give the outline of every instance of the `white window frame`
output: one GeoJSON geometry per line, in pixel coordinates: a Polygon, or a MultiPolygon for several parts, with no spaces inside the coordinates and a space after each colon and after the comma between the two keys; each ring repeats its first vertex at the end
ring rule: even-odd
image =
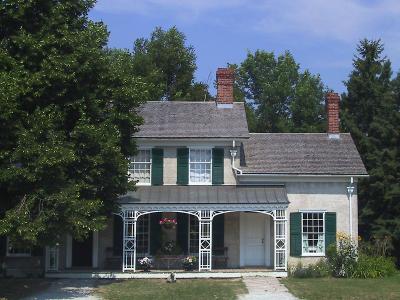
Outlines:
{"type": "Polygon", "coordinates": [[[200,228],[199,227],[200,225],[197,217],[190,214],[188,216],[188,251],[189,255],[196,256],[198,256],[199,252],[199,247],[198,249],[199,243],[199,232],[200,228]],[[197,239],[192,241],[194,241],[194,243],[195,247],[196,245],[197,250],[194,252],[191,251],[191,232],[192,228],[191,223],[192,219],[195,223],[197,220],[197,231],[193,232],[196,233],[197,233],[197,239]]]}
{"type": "Polygon", "coordinates": [[[135,179],[133,169],[129,168],[128,171],[128,172],[130,176],[130,180],[135,181],[136,181],[136,185],[141,186],[151,186],[152,182],[151,183],[152,177],[152,148],[140,148],[136,150],[139,151],[149,151],[150,155],[150,162],[134,162],[135,156],[131,157],[130,160],[130,164],[136,164],[134,163],[141,164],[149,164],[150,166],[150,182],[144,183],[146,182],[139,182],[139,180],[137,179],[135,179]]]}
{"type": "MultiPolygon", "coordinates": [[[[9,237],[7,237],[6,250],[6,256],[11,257],[30,257],[32,256],[31,252],[31,248],[26,248],[29,249],[29,252],[21,253],[10,253],[9,250],[11,242],[10,243],[9,237]]],[[[17,247],[16,249],[18,249],[17,247]]]]}
{"type": "Polygon", "coordinates": [[[325,242],[325,234],[326,236],[325,227],[325,221],[326,223],[325,216],[325,211],[317,210],[302,210],[301,212],[300,210],[301,216],[301,242],[302,256],[307,257],[321,257],[326,255],[325,242]],[[306,213],[317,213],[322,214],[323,222],[322,226],[323,230],[322,235],[323,239],[322,240],[323,248],[323,252],[315,253],[304,252],[304,246],[303,248],[304,243],[303,234],[303,215],[306,213]]]}
{"type": "MultiPolygon", "coordinates": [[[[188,177],[189,185],[212,185],[212,172],[213,158],[212,147],[190,147],[189,149],[188,166],[189,164],[188,177]],[[190,159],[191,155],[191,151],[195,151],[197,150],[201,150],[210,151],[210,181],[208,182],[195,182],[191,181],[191,175],[190,177],[191,171],[191,164],[192,164],[190,159]]],[[[198,162],[199,164],[205,162],[198,162]]]]}

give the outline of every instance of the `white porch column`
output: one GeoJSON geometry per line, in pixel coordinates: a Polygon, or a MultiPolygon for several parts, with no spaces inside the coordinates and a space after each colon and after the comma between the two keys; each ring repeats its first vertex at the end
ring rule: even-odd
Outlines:
{"type": "Polygon", "coordinates": [[[123,265],[122,272],[129,271],[136,271],[136,223],[137,219],[136,212],[132,210],[124,210],[123,213],[123,265]]]}
{"type": "Polygon", "coordinates": [[[212,266],[212,211],[207,210],[199,211],[199,271],[207,271],[211,270],[212,266]]]}
{"type": "Polygon", "coordinates": [[[275,210],[274,217],[274,270],[287,270],[287,225],[286,210],[275,210]]]}

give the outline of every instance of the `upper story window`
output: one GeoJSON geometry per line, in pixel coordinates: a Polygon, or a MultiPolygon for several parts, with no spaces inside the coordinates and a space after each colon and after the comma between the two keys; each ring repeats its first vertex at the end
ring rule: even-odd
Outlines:
{"type": "Polygon", "coordinates": [[[190,149],[189,154],[189,184],[211,184],[211,178],[212,178],[211,174],[212,164],[212,149],[190,149]]]}
{"type": "Polygon", "coordinates": [[[8,237],[7,238],[7,256],[31,256],[31,249],[28,247],[17,247],[13,246],[12,242],[10,241],[8,237]]]}
{"type": "Polygon", "coordinates": [[[325,250],[324,213],[322,212],[302,212],[302,255],[325,255],[325,250]]]}
{"type": "Polygon", "coordinates": [[[136,181],[140,184],[151,184],[151,165],[152,161],[151,156],[151,152],[150,148],[145,150],[139,150],[136,156],[132,157],[130,162],[128,171],[130,176],[136,181]]]}

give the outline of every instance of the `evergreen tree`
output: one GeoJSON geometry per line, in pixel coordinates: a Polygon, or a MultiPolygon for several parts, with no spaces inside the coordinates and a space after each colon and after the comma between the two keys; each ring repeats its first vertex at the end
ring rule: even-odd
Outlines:
{"type": "Polygon", "coordinates": [[[290,52],[286,52],[282,55],[275,57],[274,53],[258,50],[254,53],[248,53],[247,58],[236,69],[238,87],[255,113],[256,119],[252,129],[259,132],[318,132],[324,130],[324,120],[325,116],[324,103],[324,85],[318,75],[313,75],[307,70],[301,73],[299,65],[295,61],[290,52]]]}
{"type": "Polygon", "coordinates": [[[396,81],[391,81],[392,72],[390,60],[383,56],[384,47],[380,40],[370,41],[365,39],[361,41],[357,48],[358,55],[353,60],[353,69],[346,84],[347,93],[342,96],[341,114],[344,127],[351,133],[368,171],[370,177],[359,181],[360,227],[361,233],[367,238],[374,236],[379,237],[388,235],[393,238],[395,244],[400,245],[400,162],[399,158],[400,132],[400,114],[396,100],[395,91],[396,81]]]}
{"type": "Polygon", "coordinates": [[[147,99],[146,86],[133,75],[132,57],[128,52],[113,53],[105,49],[108,37],[106,27],[101,23],[94,23],[88,19],[88,12],[95,2],[90,0],[73,0],[69,1],[53,0],[32,1],[18,0],[0,2],[0,98],[0,235],[6,234],[14,241],[29,245],[54,243],[67,232],[78,238],[86,236],[90,231],[102,228],[105,224],[106,216],[115,209],[118,195],[125,193],[130,187],[127,179],[128,156],[135,152],[135,144],[131,137],[142,120],[135,112],[141,100],[147,99]]]}

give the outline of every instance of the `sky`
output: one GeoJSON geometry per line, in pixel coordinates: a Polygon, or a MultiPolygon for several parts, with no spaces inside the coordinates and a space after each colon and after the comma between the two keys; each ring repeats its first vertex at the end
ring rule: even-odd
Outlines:
{"type": "Polygon", "coordinates": [[[196,51],[197,63],[196,80],[212,84],[215,78],[215,72],[218,67],[224,67],[228,63],[241,63],[248,53],[260,49],[272,52],[278,55],[289,49],[302,69],[308,69],[315,74],[320,74],[323,82],[330,88],[340,93],[346,91],[343,81],[347,79],[352,69],[352,60],[356,52],[356,46],[360,39],[382,39],[385,46],[385,54],[392,62],[393,69],[396,73],[400,67],[400,0],[99,0],[89,15],[92,20],[104,22],[110,32],[109,47],[132,49],[134,40],[141,37],[148,37],[157,25],[165,29],[175,26],[186,35],[188,45],[192,45],[196,51]]]}

